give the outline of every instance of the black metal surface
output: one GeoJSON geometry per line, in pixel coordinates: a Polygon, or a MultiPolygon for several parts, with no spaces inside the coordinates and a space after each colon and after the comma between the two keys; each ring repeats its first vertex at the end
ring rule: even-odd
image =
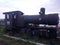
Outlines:
{"type": "Polygon", "coordinates": [[[40,15],[27,15],[23,16],[25,22],[28,23],[41,24],[53,25],[57,25],[58,23],[58,14],[50,14],[42,16],[40,15]],[[40,19],[41,19],[41,20],[40,21],[40,19]]]}

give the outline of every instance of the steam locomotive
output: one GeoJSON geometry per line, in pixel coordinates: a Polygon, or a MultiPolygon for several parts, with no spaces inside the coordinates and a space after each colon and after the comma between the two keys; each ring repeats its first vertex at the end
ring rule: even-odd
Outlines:
{"type": "Polygon", "coordinates": [[[40,15],[24,15],[24,13],[20,11],[16,11],[6,12],[2,13],[5,14],[5,31],[6,33],[15,34],[15,33],[22,34],[28,33],[29,34],[38,36],[42,37],[55,38],[57,37],[57,26],[59,22],[59,19],[58,14],[45,14],[45,8],[41,8],[39,14],[40,15]],[[42,25],[43,25],[43,26],[42,27],[42,25]],[[47,27],[47,25],[48,25],[48,26],[47,27]],[[52,25],[54,26],[51,26],[52,25]],[[50,26],[50,27],[49,28],[49,26],[50,26]]]}

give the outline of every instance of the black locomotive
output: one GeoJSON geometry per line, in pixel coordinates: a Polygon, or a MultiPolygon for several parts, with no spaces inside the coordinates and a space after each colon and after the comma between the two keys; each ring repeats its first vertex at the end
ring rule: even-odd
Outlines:
{"type": "Polygon", "coordinates": [[[39,14],[40,15],[24,15],[24,13],[20,11],[14,11],[2,13],[5,14],[5,30],[6,28],[5,32],[7,33],[14,34],[16,33],[23,34],[27,33],[33,35],[41,36],[42,37],[55,38],[57,37],[57,27],[59,20],[58,14],[45,14],[45,8],[41,8],[39,14]],[[49,25],[50,27],[49,27],[45,25],[49,25]],[[43,25],[45,26],[41,26],[41,24],[43,25]],[[55,26],[56,27],[53,27],[54,25],[55,26]],[[53,26],[52,26],[50,25],[53,25],[53,26]]]}

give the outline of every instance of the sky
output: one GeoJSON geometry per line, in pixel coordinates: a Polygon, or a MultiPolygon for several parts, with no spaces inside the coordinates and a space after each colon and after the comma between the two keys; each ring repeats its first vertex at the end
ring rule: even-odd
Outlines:
{"type": "Polygon", "coordinates": [[[41,7],[44,7],[46,10],[46,14],[51,13],[56,13],[60,14],[60,0],[0,0],[0,19],[4,19],[4,17],[3,12],[16,11],[18,10],[21,11],[26,15],[30,15],[39,14],[38,12],[39,12],[41,7]]]}

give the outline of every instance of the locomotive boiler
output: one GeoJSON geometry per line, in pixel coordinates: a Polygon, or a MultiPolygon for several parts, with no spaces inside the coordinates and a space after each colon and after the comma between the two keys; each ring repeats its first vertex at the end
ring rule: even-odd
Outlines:
{"type": "Polygon", "coordinates": [[[45,37],[51,37],[51,38],[55,37],[56,39],[57,33],[57,27],[59,20],[58,14],[45,14],[45,8],[41,8],[39,14],[40,15],[24,15],[24,13],[20,11],[14,11],[2,13],[5,14],[5,27],[6,31],[5,29],[6,33],[14,34],[17,33],[21,34],[25,33],[23,34],[28,33],[33,35],[37,35],[45,37]],[[48,26],[53,25],[56,27],[51,26],[53,27],[47,27],[46,25],[50,25],[48,26]],[[42,24],[44,25],[43,27],[39,25],[42,24]],[[43,34],[40,34],[41,33],[43,34]]]}

